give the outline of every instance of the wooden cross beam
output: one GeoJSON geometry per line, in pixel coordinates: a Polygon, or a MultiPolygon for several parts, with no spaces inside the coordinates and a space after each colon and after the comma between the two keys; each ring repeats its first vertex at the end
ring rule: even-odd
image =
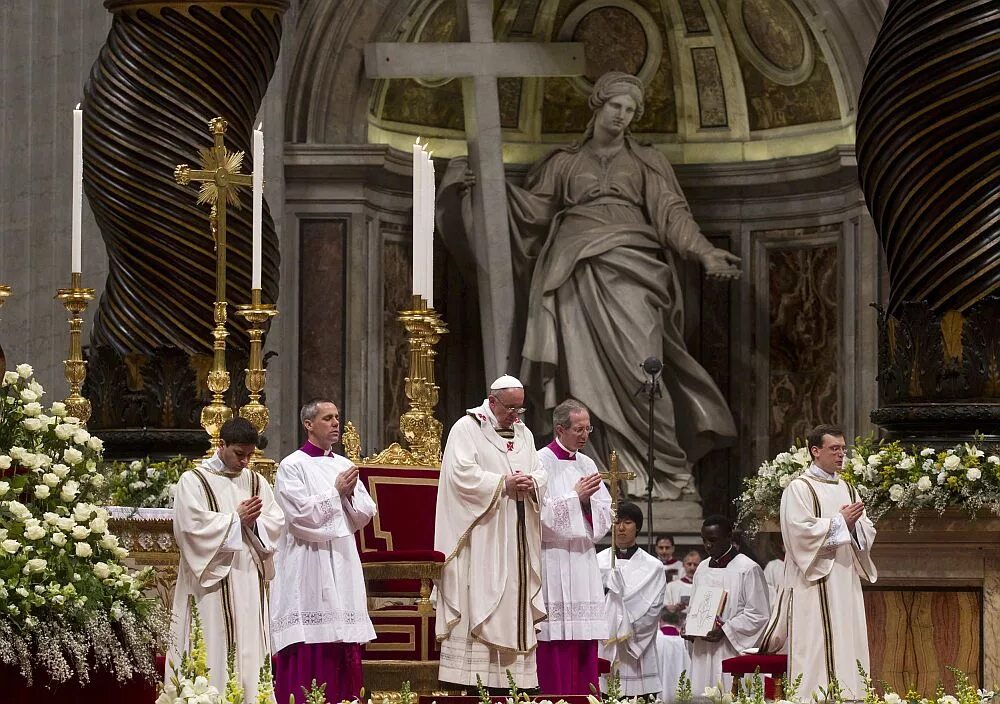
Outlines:
{"type": "Polygon", "coordinates": [[[462,79],[465,125],[470,167],[476,175],[476,184],[472,191],[474,220],[478,231],[473,236],[482,323],[486,381],[509,372],[509,360],[514,314],[514,287],[509,228],[507,217],[506,179],[502,158],[502,136],[497,77],[576,76],[586,73],[583,43],[494,43],[493,0],[457,0],[461,43],[376,43],[365,46],[365,65],[368,78],[432,78],[455,77],[462,79]]]}

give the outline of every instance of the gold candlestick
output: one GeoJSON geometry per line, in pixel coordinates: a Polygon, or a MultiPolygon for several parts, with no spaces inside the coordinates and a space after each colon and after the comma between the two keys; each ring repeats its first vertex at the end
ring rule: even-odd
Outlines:
{"type": "Polygon", "coordinates": [[[64,360],[65,376],[70,388],[70,394],[65,400],[67,413],[80,419],[85,426],[91,414],[91,403],[80,394],[86,375],[86,363],[82,356],[81,334],[83,322],[82,313],[94,297],[94,289],[82,287],[82,274],[78,272],[71,272],[71,287],[59,289],[55,298],[62,301],[69,314],[70,338],[69,359],[64,360]]]}
{"type": "Polygon", "coordinates": [[[413,296],[413,309],[401,311],[398,318],[408,332],[409,354],[409,372],[405,382],[405,392],[410,402],[410,408],[400,418],[400,430],[409,445],[411,452],[427,466],[439,466],[441,459],[441,441],[443,426],[434,416],[439,388],[435,382],[434,359],[436,355],[435,347],[441,335],[447,333],[447,327],[442,321],[438,312],[428,307],[426,300],[420,296],[413,296]]]}
{"type": "Polygon", "coordinates": [[[197,202],[211,204],[210,222],[216,249],[216,300],[214,305],[213,354],[213,367],[208,376],[208,387],[213,393],[211,402],[202,409],[200,422],[211,438],[210,456],[220,446],[219,433],[222,425],[232,417],[232,410],[224,403],[224,393],[229,389],[230,379],[225,360],[227,331],[226,276],[226,225],[227,205],[239,207],[238,192],[241,187],[252,186],[251,175],[240,173],[244,152],[229,152],[224,145],[224,137],[228,123],[219,116],[208,122],[213,139],[213,147],[200,150],[202,166],[200,170],[191,169],[187,164],[178,165],[173,173],[178,184],[185,185],[193,181],[201,183],[197,202]]]}
{"type": "MultiPolygon", "coordinates": [[[[261,288],[253,288],[251,292],[251,304],[238,306],[238,314],[247,319],[250,342],[250,351],[246,376],[246,386],[249,392],[249,401],[240,410],[239,415],[252,423],[262,436],[269,423],[269,412],[267,407],[259,401],[266,382],[266,372],[263,366],[262,339],[272,317],[276,316],[278,312],[274,304],[261,304],[261,288]]],[[[276,462],[264,456],[261,450],[257,447],[250,462],[251,468],[273,482],[276,462]]]]}
{"type": "Polygon", "coordinates": [[[8,297],[11,295],[12,291],[9,285],[0,284],[0,309],[2,309],[3,305],[8,297]]]}

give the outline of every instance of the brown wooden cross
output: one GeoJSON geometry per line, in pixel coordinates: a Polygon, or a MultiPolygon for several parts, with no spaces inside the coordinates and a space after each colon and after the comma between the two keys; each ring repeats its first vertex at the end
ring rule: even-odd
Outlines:
{"type": "Polygon", "coordinates": [[[614,567],[616,558],[616,528],[620,486],[621,482],[636,478],[636,473],[628,470],[620,471],[618,467],[618,457],[616,451],[611,451],[609,461],[609,471],[600,473],[601,478],[608,482],[612,500],[611,507],[611,517],[612,521],[611,534],[611,566],[614,567]]]}

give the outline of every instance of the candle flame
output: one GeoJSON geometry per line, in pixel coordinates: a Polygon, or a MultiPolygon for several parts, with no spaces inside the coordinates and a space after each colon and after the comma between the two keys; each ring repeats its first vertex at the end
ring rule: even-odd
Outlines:
{"type": "Polygon", "coordinates": [[[81,103],[78,103],[76,106],[75,110],[80,110],[81,108],[81,103]]]}
{"type": "Polygon", "coordinates": [[[262,122],[260,122],[257,127],[256,130],[258,131],[262,131],[262,122]]]}

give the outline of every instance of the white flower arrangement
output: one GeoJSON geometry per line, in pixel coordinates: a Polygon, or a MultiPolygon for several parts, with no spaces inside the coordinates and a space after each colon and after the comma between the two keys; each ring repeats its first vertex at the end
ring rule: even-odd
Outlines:
{"type": "Polygon", "coordinates": [[[177,484],[181,474],[193,465],[190,459],[178,456],[168,460],[160,461],[152,461],[148,458],[127,463],[123,462],[112,463],[105,468],[104,475],[106,481],[105,492],[108,500],[112,505],[142,508],[172,508],[177,484]]]}
{"type": "MultiPolygon", "coordinates": [[[[906,449],[898,442],[880,443],[870,438],[856,441],[840,472],[841,477],[856,488],[870,518],[876,522],[891,511],[908,512],[912,531],[919,510],[933,510],[941,514],[949,507],[962,506],[973,519],[984,509],[1000,518],[1000,455],[985,452],[977,443],[961,443],[943,451],[928,447],[906,449]]],[[[744,479],[744,490],[736,500],[740,524],[752,535],[763,521],[777,518],[782,490],[812,462],[806,448],[792,447],[789,451],[763,463],[756,474],[744,479]]]]}
{"type": "Polygon", "coordinates": [[[86,684],[93,668],[108,671],[122,681],[139,674],[155,680],[154,654],[163,646],[168,627],[167,613],[157,601],[145,598],[143,588],[152,575],[147,572],[132,574],[121,562],[128,555],[108,528],[108,512],[91,501],[104,480],[97,470],[104,444],[85,430],[79,420],[68,415],[63,403],[52,404],[47,414],[38,402],[45,390],[33,379],[31,366],[23,363],[0,379],[0,663],[15,667],[30,684],[39,673],[55,684],[73,679],[86,684]]]}

